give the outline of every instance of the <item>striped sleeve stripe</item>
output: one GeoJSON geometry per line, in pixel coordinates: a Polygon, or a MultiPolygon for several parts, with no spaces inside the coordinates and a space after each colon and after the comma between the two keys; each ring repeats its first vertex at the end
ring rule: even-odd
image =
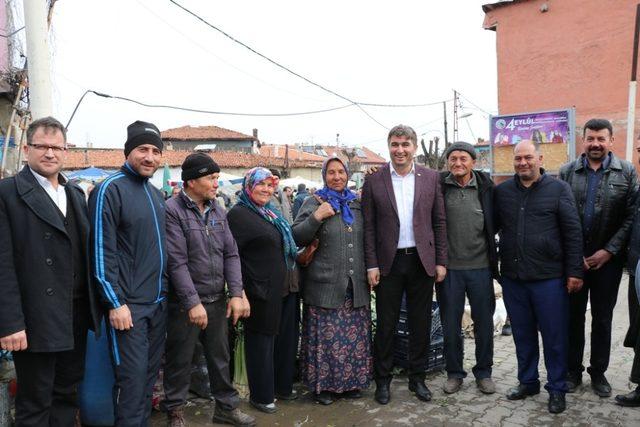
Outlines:
{"type": "Polygon", "coordinates": [[[105,275],[104,262],[103,229],[103,220],[102,222],[104,199],[106,190],[110,183],[119,178],[124,177],[123,173],[119,172],[105,179],[99,189],[96,203],[95,228],[96,232],[94,246],[95,271],[96,277],[100,283],[109,302],[116,308],[121,306],[111,284],[110,284],[105,275]]]}

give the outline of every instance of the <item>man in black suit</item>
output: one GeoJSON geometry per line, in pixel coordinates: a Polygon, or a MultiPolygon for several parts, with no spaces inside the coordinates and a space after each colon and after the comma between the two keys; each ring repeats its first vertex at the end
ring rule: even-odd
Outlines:
{"type": "Polygon", "coordinates": [[[74,425],[77,411],[77,385],[83,379],[87,328],[97,329],[100,320],[93,289],[89,284],[88,256],[89,223],[84,192],[78,186],[68,182],[60,173],[66,153],[66,135],[64,126],[52,116],[33,121],[27,131],[27,144],[23,150],[28,164],[16,176],[0,181],[0,315],[0,349],[12,351],[19,386],[16,398],[16,426],[74,425]]]}

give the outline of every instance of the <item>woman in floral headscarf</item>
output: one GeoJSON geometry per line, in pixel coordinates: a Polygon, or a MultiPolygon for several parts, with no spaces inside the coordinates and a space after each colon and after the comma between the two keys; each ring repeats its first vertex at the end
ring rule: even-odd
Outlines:
{"type": "Polygon", "coordinates": [[[271,413],[276,412],[275,397],[286,398],[296,397],[292,389],[293,383],[296,347],[295,336],[295,294],[289,292],[288,283],[285,279],[288,270],[294,269],[297,249],[289,224],[269,202],[278,184],[278,178],[265,168],[258,167],[250,170],[245,176],[238,202],[229,212],[227,217],[231,231],[237,243],[241,262],[244,289],[252,309],[251,316],[244,320],[245,332],[245,353],[251,404],[262,412],[271,413]]]}
{"type": "Polygon", "coordinates": [[[302,272],[302,293],[304,304],[301,359],[303,383],[314,393],[316,401],[325,405],[331,404],[336,397],[356,398],[361,396],[361,390],[369,386],[372,367],[370,332],[371,323],[369,307],[370,303],[370,292],[367,284],[364,257],[363,220],[360,204],[355,194],[347,188],[349,172],[346,166],[338,157],[331,157],[323,165],[322,171],[325,187],[305,200],[294,222],[293,235],[300,247],[307,245],[316,237],[320,241],[312,261],[302,272]]]}

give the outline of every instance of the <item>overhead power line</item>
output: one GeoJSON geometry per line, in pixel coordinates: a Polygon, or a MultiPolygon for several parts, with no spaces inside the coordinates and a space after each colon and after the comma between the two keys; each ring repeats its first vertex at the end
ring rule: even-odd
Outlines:
{"type": "Polygon", "coordinates": [[[169,1],[206,25],[222,34],[234,42],[240,45],[279,68],[295,76],[320,89],[346,101],[356,106],[366,115],[372,120],[382,127],[386,129],[389,128],[375,118],[363,108],[361,104],[322,85],[313,81],[259,52],[221,29],[217,27],[195,13],[173,0],[169,0],[169,1]]]}
{"type": "Polygon", "coordinates": [[[140,0],[136,0],[139,6],[145,9],[159,21],[187,40],[193,45],[197,47],[207,54],[224,64],[233,69],[263,84],[272,88],[295,96],[312,100],[316,102],[320,100],[298,94],[277,86],[237,66],[218,55],[198,41],[185,33],[172,24],[157,13],[151,8],[144,4],[140,0]]]}
{"type": "Polygon", "coordinates": [[[490,116],[493,114],[480,107],[463,94],[461,92],[457,91],[458,95],[459,95],[472,105],[478,110],[483,112],[489,116],[490,116]]]}
{"type": "Polygon", "coordinates": [[[335,111],[351,107],[356,104],[352,103],[336,107],[302,112],[278,113],[257,113],[235,112],[228,112],[200,109],[162,104],[152,104],[125,97],[107,94],[92,90],[86,90],[78,101],[72,113],[66,126],[68,128],[78,109],[87,94],[91,93],[100,97],[115,99],[132,103],[149,108],[160,108],[177,110],[191,112],[218,115],[240,116],[253,117],[283,117],[309,115],[335,111]]]}
{"type": "MultiPolygon", "coordinates": [[[[439,101],[427,103],[413,104],[390,104],[372,103],[358,102],[357,104],[364,106],[380,107],[391,108],[408,108],[425,107],[437,105],[441,105],[444,101],[439,101]]],[[[445,102],[451,101],[450,99],[445,102]]]]}
{"type": "Polygon", "coordinates": [[[25,26],[22,26],[22,27],[14,31],[9,34],[5,35],[4,34],[0,34],[0,37],[7,38],[11,37],[19,32],[25,28],[25,26]]]}

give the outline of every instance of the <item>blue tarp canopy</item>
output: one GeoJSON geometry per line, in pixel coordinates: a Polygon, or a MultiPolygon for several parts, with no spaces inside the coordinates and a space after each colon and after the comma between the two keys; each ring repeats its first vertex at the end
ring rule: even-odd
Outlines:
{"type": "Polygon", "coordinates": [[[78,179],[88,181],[98,181],[107,177],[111,174],[102,169],[93,167],[89,167],[89,168],[78,170],[74,172],[67,175],[69,179],[78,179]]]}

